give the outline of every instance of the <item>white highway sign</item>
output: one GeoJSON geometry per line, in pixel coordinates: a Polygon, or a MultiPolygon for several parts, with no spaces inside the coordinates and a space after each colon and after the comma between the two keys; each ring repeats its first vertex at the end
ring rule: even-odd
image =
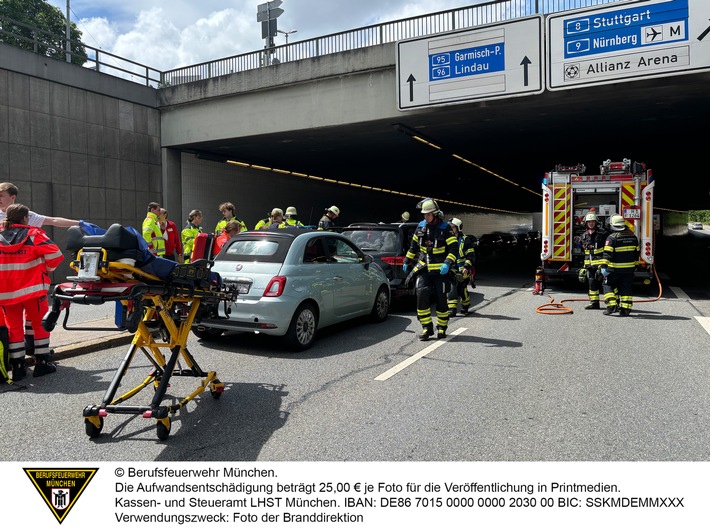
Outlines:
{"type": "Polygon", "coordinates": [[[542,17],[537,16],[478,27],[474,30],[465,30],[399,42],[397,48],[398,109],[403,110],[430,106],[535,94],[543,92],[542,17]]]}
{"type": "Polygon", "coordinates": [[[698,72],[710,69],[710,0],[649,0],[612,7],[600,7],[577,11],[563,15],[550,15],[547,20],[547,90],[560,90],[648,78],[698,72]]]}

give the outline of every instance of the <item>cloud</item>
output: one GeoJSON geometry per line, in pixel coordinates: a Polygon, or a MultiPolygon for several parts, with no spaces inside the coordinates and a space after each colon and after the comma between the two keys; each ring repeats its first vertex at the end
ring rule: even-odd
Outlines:
{"type": "MultiPolygon", "coordinates": [[[[83,33],[83,43],[162,71],[262,49],[261,25],[256,20],[257,5],[267,0],[232,0],[226,9],[224,0],[172,0],[168,3],[163,0],[71,0],[72,17],[79,17],[78,27],[83,33]]],[[[278,20],[279,29],[299,31],[289,41],[302,40],[388,21],[470,5],[462,0],[411,0],[404,3],[400,0],[338,0],[326,2],[322,0],[284,0],[280,8],[285,11],[278,20]]],[[[51,4],[65,12],[66,2],[62,0],[48,0],[51,4]]],[[[285,42],[281,33],[275,40],[277,45],[285,42]]]]}

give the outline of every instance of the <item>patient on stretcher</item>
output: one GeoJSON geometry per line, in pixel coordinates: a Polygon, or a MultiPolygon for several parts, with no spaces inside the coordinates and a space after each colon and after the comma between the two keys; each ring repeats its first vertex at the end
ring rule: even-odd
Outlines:
{"type": "Polygon", "coordinates": [[[134,263],[135,267],[150,275],[171,283],[210,286],[214,287],[221,284],[220,276],[216,273],[210,272],[208,262],[204,260],[198,261],[191,264],[180,265],[174,261],[151,254],[144,239],[133,227],[114,224],[105,230],[93,224],[81,221],[79,226],[67,228],[67,249],[74,252],[85,251],[89,249],[104,249],[107,255],[106,260],[112,262],[134,263]]]}

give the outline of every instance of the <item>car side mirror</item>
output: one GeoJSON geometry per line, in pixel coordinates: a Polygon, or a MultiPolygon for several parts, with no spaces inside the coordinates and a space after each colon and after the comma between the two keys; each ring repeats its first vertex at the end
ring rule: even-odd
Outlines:
{"type": "Polygon", "coordinates": [[[374,258],[370,255],[364,255],[361,259],[361,261],[365,266],[366,269],[368,269],[370,264],[374,261],[374,258]]]}

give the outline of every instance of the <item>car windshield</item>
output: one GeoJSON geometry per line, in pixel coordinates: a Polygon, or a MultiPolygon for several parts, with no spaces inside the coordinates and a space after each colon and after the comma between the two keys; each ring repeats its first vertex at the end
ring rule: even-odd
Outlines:
{"type": "Polygon", "coordinates": [[[397,232],[393,231],[373,229],[363,230],[346,230],[341,233],[351,239],[362,251],[366,252],[375,251],[397,253],[401,251],[401,247],[397,232]]]}

